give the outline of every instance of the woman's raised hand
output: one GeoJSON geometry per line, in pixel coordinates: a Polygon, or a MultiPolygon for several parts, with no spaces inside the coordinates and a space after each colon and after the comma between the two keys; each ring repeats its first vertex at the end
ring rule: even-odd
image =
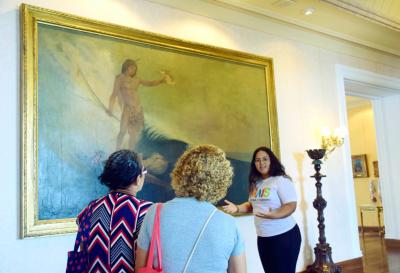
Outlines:
{"type": "Polygon", "coordinates": [[[238,206],[228,200],[224,200],[224,202],[228,205],[222,206],[222,207],[225,212],[233,214],[231,213],[237,213],[239,210],[238,206]]]}

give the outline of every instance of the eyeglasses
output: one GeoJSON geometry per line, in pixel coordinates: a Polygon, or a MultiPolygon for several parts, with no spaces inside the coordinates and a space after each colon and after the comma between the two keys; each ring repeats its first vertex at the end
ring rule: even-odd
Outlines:
{"type": "Polygon", "coordinates": [[[256,158],[254,162],[255,164],[259,163],[258,164],[266,162],[268,162],[271,160],[267,157],[262,157],[264,158],[256,158]]]}
{"type": "Polygon", "coordinates": [[[148,170],[145,168],[143,168],[142,172],[142,176],[143,175],[148,173],[148,170]]]}

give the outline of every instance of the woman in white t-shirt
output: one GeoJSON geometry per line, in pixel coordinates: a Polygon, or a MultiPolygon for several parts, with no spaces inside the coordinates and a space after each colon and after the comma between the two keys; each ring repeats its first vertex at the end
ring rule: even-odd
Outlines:
{"type": "Polygon", "coordinates": [[[249,201],[238,205],[236,205],[225,199],[227,205],[223,207],[226,212],[231,213],[251,213],[255,214],[254,221],[258,238],[257,239],[258,249],[263,268],[266,273],[296,273],[296,264],[300,249],[301,241],[301,236],[300,231],[292,215],[296,208],[297,204],[297,198],[295,189],[290,177],[285,172],[284,167],[278,159],[268,147],[259,147],[254,151],[252,159],[249,177],[249,201]]]}

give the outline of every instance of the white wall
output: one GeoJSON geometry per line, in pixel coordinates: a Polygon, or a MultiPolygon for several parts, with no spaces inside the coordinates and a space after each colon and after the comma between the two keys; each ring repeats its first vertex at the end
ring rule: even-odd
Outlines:
{"type": "MultiPolygon", "coordinates": [[[[342,64],[394,76],[400,77],[400,68],[390,67],[389,63],[398,63],[399,59],[363,48],[359,50],[364,57],[359,57],[352,44],[352,53],[346,54],[341,53],[346,46],[338,44],[339,51],[309,45],[274,34],[279,26],[274,22],[270,32],[267,26],[264,31],[258,31],[225,23],[144,1],[122,0],[85,1],[79,0],[61,1],[31,0],[26,2],[35,5],[96,19],[203,43],[248,52],[274,58],[274,64],[281,152],[281,157],[289,173],[294,179],[299,195],[299,208],[295,216],[302,231],[303,244],[298,263],[298,272],[311,262],[312,249],[318,239],[316,215],[312,202],[315,197],[314,181],[309,176],[314,173],[310,161],[304,153],[306,149],[319,147],[319,129],[324,125],[338,127],[342,121],[338,108],[341,99],[336,81],[336,64],[342,64]]],[[[29,272],[52,273],[64,271],[67,251],[73,247],[73,235],[18,240],[20,211],[19,210],[20,193],[19,144],[19,23],[18,8],[21,1],[13,0],[1,0],[0,5],[0,81],[1,85],[0,116],[1,123],[0,146],[1,155],[0,164],[2,179],[2,197],[0,201],[0,234],[1,238],[0,259],[0,273],[29,272]]],[[[323,193],[328,202],[328,206],[325,211],[327,240],[333,248],[333,259],[337,262],[361,256],[358,239],[354,192],[348,165],[349,152],[345,149],[340,149],[332,155],[327,163],[323,165],[322,170],[328,177],[323,180],[323,193]]],[[[262,272],[256,247],[256,239],[251,216],[237,218],[245,237],[249,272],[254,273],[262,272]]],[[[293,29],[293,35],[302,31],[293,29]]]]}
{"type": "Polygon", "coordinates": [[[400,191],[400,185],[399,181],[400,173],[400,169],[398,165],[400,161],[400,147],[399,143],[400,135],[400,130],[398,118],[400,114],[400,96],[398,95],[384,98],[373,102],[377,130],[378,156],[379,162],[382,162],[380,170],[380,176],[382,192],[383,206],[385,210],[385,238],[400,240],[400,213],[399,215],[400,201],[398,195],[400,191]]]}

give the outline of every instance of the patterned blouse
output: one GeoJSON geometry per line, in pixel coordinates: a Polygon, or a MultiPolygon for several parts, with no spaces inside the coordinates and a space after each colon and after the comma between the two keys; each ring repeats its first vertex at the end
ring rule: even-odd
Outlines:
{"type": "MultiPolygon", "coordinates": [[[[133,273],[135,265],[134,251],[136,247],[136,240],[138,236],[141,224],[148,209],[152,204],[151,202],[140,200],[133,196],[124,193],[112,192],[92,202],[92,215],[90,219],[90,229],[88,247],[89,273],[133,273]]],[[[78,223],[88,211],[87,206],[78,216],[78,223]]]]}

